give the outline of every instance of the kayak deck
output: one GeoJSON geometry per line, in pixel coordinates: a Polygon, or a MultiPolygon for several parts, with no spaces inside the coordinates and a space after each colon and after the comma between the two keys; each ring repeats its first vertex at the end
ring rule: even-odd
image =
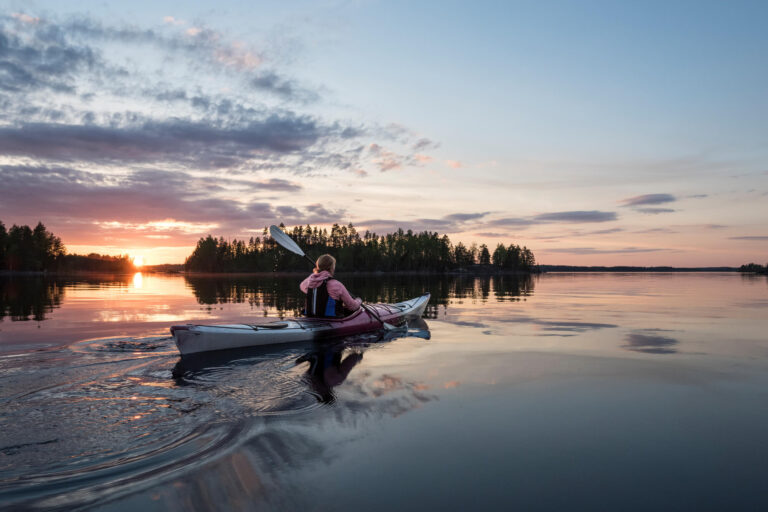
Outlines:
{"type": "MultiPolygon", "coordinates": [[[[323,338],[350,335],[379,329],[383,325],[362,307],[345,318],[293,318],[258,324],[199,325],[191,324],[171,326],[171,332],[181,355],[203,352],[255,346],[318,340],[323,338]]],[[[374,304],[368,306],[374,309],[383,321],[395,325],[403,325],[407,317],[421,316],[430,298],[430,293],[419,297],[396,304],[374,304]]]]}

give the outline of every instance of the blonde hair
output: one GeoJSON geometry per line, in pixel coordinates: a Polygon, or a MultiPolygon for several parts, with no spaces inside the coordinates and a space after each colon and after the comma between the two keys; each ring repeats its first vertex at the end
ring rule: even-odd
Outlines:
{"type": "Polygon", "coordinates": [[[326,270],[332,273],[335,269],[336,263],[336,259],[329,254],[324,254],[319,257],[316,262],[316,266],[319,272],[320,271],[326,270]]]}

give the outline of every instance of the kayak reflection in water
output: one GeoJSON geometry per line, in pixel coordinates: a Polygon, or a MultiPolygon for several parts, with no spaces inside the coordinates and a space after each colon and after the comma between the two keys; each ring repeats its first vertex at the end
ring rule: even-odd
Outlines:
{"type": "Polygon", "coordinates": [[[335,271],[336,261],[334,257],[329,254],[324,254],[317,259],[313,273],[300,284],[301,291],[307,294],[305,312],[306,317],[343,317],[361,307],[362,300],[351,296],[344,285],[332,277],[335,271]]]}
{"type": "Polygon", "coordinates": [[[353,351],[343,358],[344,346],[332,346],[319,351],[306,354],[296,360],[297,364],[308,362],[309,366],[306,376],[309,384],[318,402],[330,404],[335,402],[336,398],[333,392],[334,387],[344,382],[352,369],[364,358],[362,352],[353,351]]]}

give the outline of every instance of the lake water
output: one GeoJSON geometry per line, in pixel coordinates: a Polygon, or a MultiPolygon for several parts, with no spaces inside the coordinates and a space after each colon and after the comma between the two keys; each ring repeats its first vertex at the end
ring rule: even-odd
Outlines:
{"type": "Polygon", "coordinates": [[[138,274],[118,277],[64,278],[0,278],[0,509],[191,510],[768,510],[768,279],[734,274],[549,274],[530,278],[344,277],[347,288],[370,301],[399,301],[430,291],[433,298],[424,318],[392,336],[375,333],[324,344],[304,344],[219,353],[182,364],[167,328],[178,323],[258,322],[296,314],[303,304],[297,278],[230,277],[204,278],[138,274]]]}

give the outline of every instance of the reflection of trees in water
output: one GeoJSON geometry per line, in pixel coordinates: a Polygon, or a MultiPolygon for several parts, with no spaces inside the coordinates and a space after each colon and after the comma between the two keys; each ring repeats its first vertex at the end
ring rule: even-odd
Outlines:
{"type": "Polygon", "coordinates": [[[67,278],[63,277],[29,276],[0,277],[0,322],[5,316],[14,321],[21,321],[30,320],[41,321],[56,308],[60,307],[64,297],[66,288],[71,287],[98,289],[103,287],[126,286],[132,282],[133,275],[117,275],[113,276],[88,276],[67,278]]]}
{"type": "Polygon", "coordinates": [[[7,316],[14,321],[32,320],[41,321],[45,319],[45,315],[51,312],[60,305],[64,295],[64,289],[59,283],[41,278],[26,278],[24,279],[0,279],[0,320],[7,316]]]}
{"type": "MultiPolygon", "coordinates": [[[[432,295],[425,314],[427,318],[436,317],[438,306],[447,305],[450,299],[488,300],[493,295],[496,300],[511,300],[533,294],[534,282],[532,276],[518,276],[508,275],[488,277],[424,275],[410,275],[358,276],[339,276],[350,292],[361,297],[367,302],[393,303],[419,296],[428,292],[432,295]]],[[[200,304],[249,303],[253,308],[275,309],[282,315],[299,316],[304,307],[305,297],[298,286],[303,277],[222,276],[210,277],[184,276],[200,304]]]]}

